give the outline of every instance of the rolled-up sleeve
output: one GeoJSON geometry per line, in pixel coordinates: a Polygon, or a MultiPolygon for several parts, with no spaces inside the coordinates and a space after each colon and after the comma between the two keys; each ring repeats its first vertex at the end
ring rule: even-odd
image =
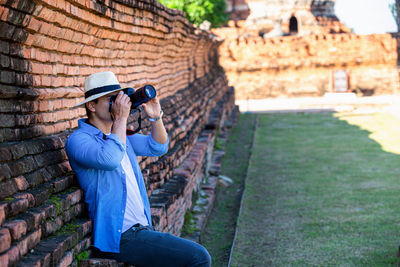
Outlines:
{"type": "Polygon", "coordinates": [[[129,136],[128,135],[128,139],[134,150],[136,155],[139,156],[160,156],[164,154],[168,151],[169,140],[169,136],[166,143],[162,144],[155,141],[151,135],[133,134],[135,135],[129,136]]]}
{"type": "Polygon", "coordinates": [[[113,170],[119,166],[126,150],[126,145],[121,141],[119,137],[113,134],[108,135],[105,140],[96,140],[96,137],[83,133],[78,133],[76,134],[72,134],[68,139],[66,145],[66,149],[69,159],[74,161],[80,165],[87,168],[92,168],[104,170],[113,170]]]}

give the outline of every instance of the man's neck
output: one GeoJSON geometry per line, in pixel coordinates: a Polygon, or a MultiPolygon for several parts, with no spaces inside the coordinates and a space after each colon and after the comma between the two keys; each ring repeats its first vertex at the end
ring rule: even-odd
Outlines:
{"type": "Polygon", "coordinates": [[[89,118],[88,117],[87,122],[98,129],[105,134],[107,134],[111,133],[112,125],[112,123],[106,123],[102,121],[98,120],[95,118],[89,118]]]}

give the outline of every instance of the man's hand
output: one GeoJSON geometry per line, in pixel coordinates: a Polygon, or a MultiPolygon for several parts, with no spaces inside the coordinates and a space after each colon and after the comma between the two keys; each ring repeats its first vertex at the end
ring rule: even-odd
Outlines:
{"type": "MultiPolygon", "coordinates": [[[[163,144],[167,142],[168,138],[162,119],[159,120],[151,123],[152,129],[151,134],[154,140],[159,143],[163,144]]],[[[157,97],[156,97],[146,103],[142,104],[143,107],[147,114],[150,118],[157,118],[161,113],[161,107],[159,101],[157,97]]]]}
{"type": "Polygon", "coordinates": [[[113,119],[112,131],[110,131],[120,137],[123,142],[126,143],[126,130],[128,117],[130,113],[131,103],[130,99],[127,95],[122,92],[124,91],[120,91],[117,96],[113,104],[112,108],[111,115],[113,119]]]}
{"type": "Polygon", "coordinates": [[[112,106],[112,108],[111,115],[114,121],[123,120],[127,120],[128,117],[130,113],[131,103],[129,96],[127,95],[122,91],[120,91],[117,96],[112,106]]]}
{"type": "Polygon", "coordinates": [[[146,103],[143,103],[142,105],[147,114],[150,118],[156,118],[160,115],[161,111],[161,107],[157,96],[146,103]]]}

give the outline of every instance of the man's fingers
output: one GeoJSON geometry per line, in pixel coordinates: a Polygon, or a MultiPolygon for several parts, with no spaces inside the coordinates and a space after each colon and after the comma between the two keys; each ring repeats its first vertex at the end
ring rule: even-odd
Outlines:
{"type": "Polygon", "coordinates": [[[122,105],[126,105],[130,104],[130,97],[122,92],[123,91],[120,91],[116,98],[115,102],[117,102],[122,105]]]}

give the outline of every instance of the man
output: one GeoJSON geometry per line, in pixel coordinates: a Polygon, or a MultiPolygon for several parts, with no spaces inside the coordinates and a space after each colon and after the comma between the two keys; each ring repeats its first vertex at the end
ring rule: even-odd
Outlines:
{"type": "Polygon", "coordinates": [[[151,221],[150,206],[143,179],[136,156],[160,156],[167,152],[169,140],[161,118],[163,114],[159,101],[155,98],[142,105],[151,122],[151,134],[146,136],[138,134],[127,135],[127,122],[131,106],[130,98],[123,91],[115,75],[111,72],[103,72],[90,75],[84,82],[85,100],[76,106],[85,105],[89,118],[78,120],[79,128],[71,134],[66,143],[66,149],[71,166],[78,178],[79,182],[85,193],[85,201],[88,205],[89,213],[93,223],[94,246],[107,257],[138,266],[210,266],[211,259],[206,249],[197,243],[168,234],[154,231],[151,221]],[[112,103],[111,113],[109,110],[111,97],[115,95],[116,99],[112,103]]]}

